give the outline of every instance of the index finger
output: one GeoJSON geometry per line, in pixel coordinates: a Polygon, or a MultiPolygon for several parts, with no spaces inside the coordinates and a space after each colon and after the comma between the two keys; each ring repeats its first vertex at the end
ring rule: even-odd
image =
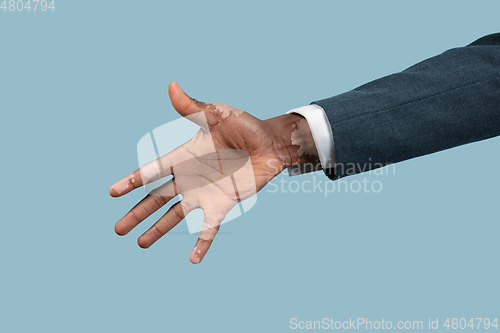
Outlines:
{"type": "Polygon", "coordinates": [[[172,157],[172,152],[165,155],[144,165],[132,173],[118,181],[109,188],[109,194],[114,197],[120,197],[130,192],[135,189],[164,177],[168,176],[173,174],[172,157]]]}

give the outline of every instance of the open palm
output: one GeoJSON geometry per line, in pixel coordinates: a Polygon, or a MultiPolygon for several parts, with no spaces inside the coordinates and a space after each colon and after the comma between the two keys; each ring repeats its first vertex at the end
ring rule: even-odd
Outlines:
{"type": "Polygon", "coordinates": [[[135,189],[160,178],[172,175],[172,179],[150,193],[115,224],[115,231],[120,235],[125,235],[146,218],[179,194],[183,196],[181,200],[173,205],[157,222],[138,239],[139,246],[146,248],[150,246],[175,226],[193,209],[200,208],[204,211],[204,222],[197,242],[190,256],[191,262],[198,263],[202,260],[209,248],[225,216],[238,202],[251,196],[261,189],[286,167],[287,154],[281,148],[286,146],[270,124],[224,103],[203,103],[188,97],[174,81],[169,87],[169,94],[173,106],[180,115],[198,124],[201,128],[192,139],[169,153],[145,165],[113,185],[109,191],[112,196],[121,196],[135,189]]]}

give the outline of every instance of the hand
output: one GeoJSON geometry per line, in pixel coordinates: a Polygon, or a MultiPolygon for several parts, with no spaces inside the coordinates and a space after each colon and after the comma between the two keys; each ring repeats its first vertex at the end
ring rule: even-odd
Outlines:
{"type": "Polygon", "coordinates": [[[272,179],[288,167],[297,164],[318,162],[318,155],[306,120],[297,114],[289,114],[263,121],[256,118],[247,113],[222,103],[204,103],[188,97],[175,82],[171,82],[168,92],[173,106],[180,115],[198,124],[201,128],[191,140],[158,159],[147,164],[111,186],[109,192],[112,197],[121,196],[135,189],[160,178],[172,175],[172,179],[149,194],[116,223],[115,230],[118,235],[125,235],[146,218],[179,194],[183,195],[182,200],[174,204],[152,227],[138,238],[139,247],[148,248],[176,225],[193,209],[200,208],[204,211],[204,223],[197,242],[190,256],[191,263],[198,263],[203,259],[220,227],[221,222],[232,207],[261,189],[272,179]]]}

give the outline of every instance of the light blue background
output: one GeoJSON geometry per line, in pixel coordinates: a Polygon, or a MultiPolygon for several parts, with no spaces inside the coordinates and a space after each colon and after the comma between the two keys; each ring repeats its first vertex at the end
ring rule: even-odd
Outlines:
{"type": "Polygon", "coordinates": [[[143,196],[142,191],[114,200],[106,192],[110,184],[137,168],[136,143],[145,133],[177,117],[168,100],[167,85],[175,79],[192,97],[209,102],[225,102],[267,119],[316,100],[338,94],[374,79],[400,70],[452,47],[463,46],[488,33],[499,31],[499,2],[342,2],[324,1],[278,2],[98,1],[56,0],[56,12],[0,12],[0,93],[2,162],[0,311],[0,332],[233,332],[288,332],[290,317],[305,320],[367,318],[371,320],[420,320],[500,316],[498,192],[499,137],[397,164],[395,176],[358,175],[349,180],[383,180],[383,192],[376,194],[271,193],[261,190],[256,206],[244,216],[225,225],[203,263],[195,267],[187,260],[197,235],[187,235],[185,222],[147,251],[136,246],[136,238],[166,211],[166,207],[123,239],[113,234],[114,223],[143,196]]]}

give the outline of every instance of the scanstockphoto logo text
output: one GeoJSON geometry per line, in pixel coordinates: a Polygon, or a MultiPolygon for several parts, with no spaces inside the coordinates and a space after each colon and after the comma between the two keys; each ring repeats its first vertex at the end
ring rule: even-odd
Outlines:
{"type": "MultiPolygon", "coordinates": [[[[389,176],[394,176],[396,173],[396,164],[367,163],[360,165],[356,163],[348,163],[344,165],[340,164],[335,164],[335,169],[342,172],[345,176],[354,175],[360,172],[364,172],[363,179],[357,178],[346,177],[333,181],[327,178],[322,171],[312,173],[310,177],[295,177],[301,172],[289,171],[290,177],[286,176],[280,177],[267,185],[266,189],[268,193],[315,193],[322,194],[326,197],[335,193],[380,193],[383,189],[383,178],[389,176]]],[[[316,165],[301,165],[301,170],[306,170],[305,172],[318,170],[316,165]]]]}
{"type": "Polygon", "coordinates": [[[442,318],[429,318],[426,320],[419,320],[393,321],[381,319],[379,320],[371,320],[367,318],[350,318],[347,320],[337,320],[330,318],[324,318],[320,320],[303,320],[295,318],[291,318],[289,322],[289,328],[293,330],[335,330],[339,331],[356,330],[366,331],[377,330],[405,330],[418,331],[423,330],[427,331],[454,330],[473,330],[477,331],[486,330],[497,330],[499,327],[497,318],[482,317],[442,318]]]}

